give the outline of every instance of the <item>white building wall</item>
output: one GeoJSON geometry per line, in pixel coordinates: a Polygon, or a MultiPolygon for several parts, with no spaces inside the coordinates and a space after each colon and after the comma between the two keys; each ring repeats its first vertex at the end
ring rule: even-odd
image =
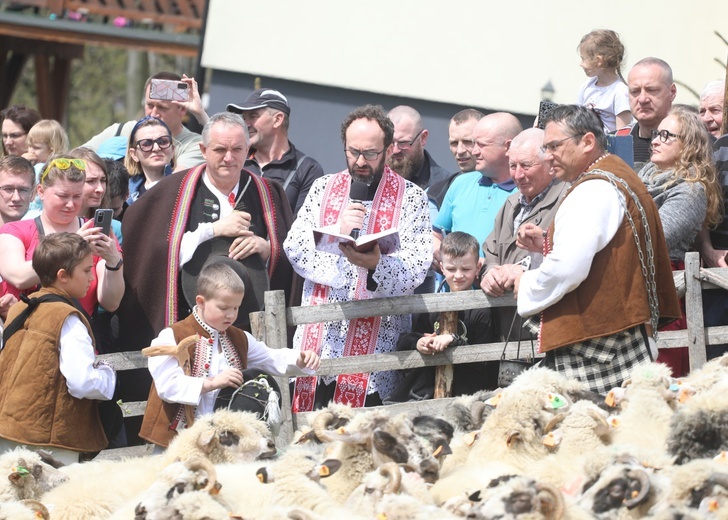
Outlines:
{"type": "MultiPolygon", "coordinates": [[[[699,91],[707,81],[724,77],[724,71],[714,58],[725,62],[728,48],[713,32],[717,30],[728,38],[728,3],[724,0],[663,0],[659,2],[616,0],[601,3],[591,0],[517,0],[502,2],[479,0],[372,0],[354,3],[348,0],[270,0],[263,2],[235,0],[211,0],[202,60],[203,66],[214,69],[467,106],[471,105],[522,113],[536,113],[542,88],[550,79],[556,91],[554,102],[573,103],[584,79],[576,48],[581,37],[593,29],[608,28],[619,32],[627,52],[624,74],[637,60],[650,55],[665,59],[673,68],[676,79],[699,91]]],[[[698,100],[680,85],[676,102],[694,104],[698,100]]]]}

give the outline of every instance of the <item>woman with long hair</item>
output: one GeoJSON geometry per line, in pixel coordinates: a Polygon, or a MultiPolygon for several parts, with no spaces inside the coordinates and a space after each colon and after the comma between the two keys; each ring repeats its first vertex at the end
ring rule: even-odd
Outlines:
{"type": "Polygon", "coordinates": [[[13,155],[22,156],[28,152],[27,135],[30,130],[41,118],[40,113],[33,109],[29,108],[24,105],[13,105],[0,112],[1,127],[2,135],[2,155],[13,155]]]}
{"type": "MultiPolygon", "coordinates": [[[[714,227],[722,220],[723,212],[722,190],[712,158],[712,152],[709,135],[698,114],[687,107],[679,106],[673,108],[653,133],[651,161],[645,165],[639,173],[658,209],[673,269],[682,271],[686,252],[692,250],[697,235],[703,226],[714,227]]],[[[685,375],[689,370],[689,362],[687,348],[661,349],[658,359],[671,367],[675,376],[685,375]]],[[[680,330],[685,328],[684,310],[683,318],[662,330],[680,330]]]]}

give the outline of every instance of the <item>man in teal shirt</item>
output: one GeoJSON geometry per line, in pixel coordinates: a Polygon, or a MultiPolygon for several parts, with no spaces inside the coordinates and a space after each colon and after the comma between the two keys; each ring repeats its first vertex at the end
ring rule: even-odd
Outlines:
{"type": "Polygon", "coordinates": [[[484,117],[478,122],[473,131],[474,145],[472,153],[476,160],[476,171],[462,174],[453,181],[446,194],[438,215],[433,226],[435,261],[439,269],[439,243],[446,234],[453,231],[463,231],[475,236],[481,245],[493,229],[495,217],[509,196],[518,190],[510,175],[507,153],[512,139],[522,131],[522,126],[516,117],[508,113],[494,113],[484,117]]]}

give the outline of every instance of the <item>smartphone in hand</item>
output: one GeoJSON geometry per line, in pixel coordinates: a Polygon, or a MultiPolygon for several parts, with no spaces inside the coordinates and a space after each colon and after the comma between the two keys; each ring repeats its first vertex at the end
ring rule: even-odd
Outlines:
{"type": "Polygon", "coordinates": [[[105,235],[110,236],[111,226],[111,222],[113,218],[113,209],[96,209],[94,217],[94,227],[99,227],[105,235]]]}
{"type": "Polygon", "coordinates": [[[153,99],[184,102],[189,100],[188,84],[180,81],[156,79],[152,79],[150,83],[149,98],[153,99]]]}

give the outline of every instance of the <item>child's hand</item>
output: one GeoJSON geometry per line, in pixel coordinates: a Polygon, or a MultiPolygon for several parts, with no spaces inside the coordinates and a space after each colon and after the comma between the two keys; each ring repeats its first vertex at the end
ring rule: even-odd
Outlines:
{"type": "Polygon", "coordinates": [[[431,344],[431,348],[437,352],[441,352],[445,350],[452,342],[454,338],[452,334],[443,334],[441,335],[435,336],[432,340],[431,344]]]}
{"type": "Polygon", "coordinates": [[[315,352],[310,350],[300,352],[298,360],[296,362],[297,366],[302,369],[306,368],[315,371],[319,370],[320,364],[320,357],[315,352]]]}
{"type": "Polygon", "coordinates": [[[229,368],[224,370],[212,378],[206,379],[203,383],[203,392],[206,392],[227,387],[237,388],[241,386],[243,382],[243,376],[241,370],[234,368],[229,368]]]}
{"type": "Polygon", "coordinates": [[[417,341],[416,347],[419,352],[424,355],[434,355],[436,351],[433,347],[432,344],[433,339],[436,337],[434,333],[425,333],[422,338],[417,341]]]}

